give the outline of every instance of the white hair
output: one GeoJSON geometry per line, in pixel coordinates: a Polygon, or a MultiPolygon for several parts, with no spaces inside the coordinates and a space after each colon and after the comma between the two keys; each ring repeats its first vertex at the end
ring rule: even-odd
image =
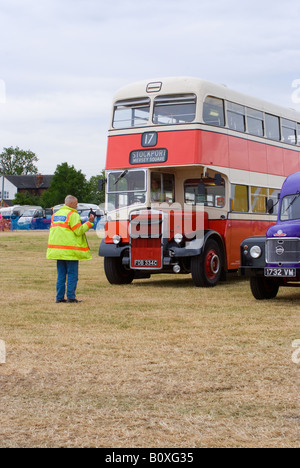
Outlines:
{"type": "Polygon", "coordinates": [[[77,202],[77,198],[71,195],[68,195],[65,199],[65,205],[67,205],[67,207],[70,203],[73,204],[75,202],[77,202]]]}

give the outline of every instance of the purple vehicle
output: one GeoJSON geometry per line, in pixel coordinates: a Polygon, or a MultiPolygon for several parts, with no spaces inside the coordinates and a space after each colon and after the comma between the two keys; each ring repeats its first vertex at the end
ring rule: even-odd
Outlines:
{"type": "MultiPolygon", "coordinates": [[[[287,286],[300,286],[300,176],[300,172],[291,175],[285,180],[280,194],[277,224],[268,229],[266,237],[253,237],[245,239],[241,245],[241,275],[250,277],[250,282],[251,290],[255,298],[259,300],[270,299],[275,298],[280,287],[287,286]]],[[[275,205],[272,200],[268,200],[268,211],[273,214],[275,205]]]]}

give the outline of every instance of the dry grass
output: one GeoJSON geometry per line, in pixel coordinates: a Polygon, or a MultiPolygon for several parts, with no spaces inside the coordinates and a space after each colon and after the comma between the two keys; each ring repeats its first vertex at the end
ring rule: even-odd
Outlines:
{"type": "Polygon", "coordinates": [[[300,338],[299,332],[300,291],[296,289],[282,290],[275,301],[259,303],[252,298],[247,281],[233,277],[226,283],[212,290],[194,288],[189,277],[157,276],[150,280],[139,280],[129,286],[112,287],[107,283],[103,271],[103,260],[97,256],[99,240],[94,233],[88,233],[94,261],[81,264],[78,296],[85,301],[79,305],[54,304],[56,275],[55,262],[45,260],[47,233],[0,233],[1,279],[0,339],[5,340],[7,349],[7,363],[0,368],[0,447],[170,447],[299,447],[299,367],[291,361],[293,340],[300,338]]]}

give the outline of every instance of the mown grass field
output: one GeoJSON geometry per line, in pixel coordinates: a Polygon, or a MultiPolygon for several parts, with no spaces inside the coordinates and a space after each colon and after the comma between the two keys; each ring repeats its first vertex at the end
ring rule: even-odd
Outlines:
{"type": "Polygon", "coordinates": [[[299,447],[299,366],[292,362],[292,342],[300,337],[300,289],[281,289],[277,300],[258,302],[251,295],[248,282],[233,275],[228,281],[213,289],[198,289],[193,286],[190,276],[155,276],[149,280],[139,280],[128,286],[112,286],[107,283],[103,270],[103,260],[97,256],[99,240],[95,233],[88,233],[94,261],[81,264],[78,297],[85,301],[81,304],[55,304],[56,263],[45,259],[48,233],[16,233],[0,233],[1,289],[0,338],[6,342],[7,362],[0,366],[0,447],[150,447],[154,448],[221,447],[299,447]]]}

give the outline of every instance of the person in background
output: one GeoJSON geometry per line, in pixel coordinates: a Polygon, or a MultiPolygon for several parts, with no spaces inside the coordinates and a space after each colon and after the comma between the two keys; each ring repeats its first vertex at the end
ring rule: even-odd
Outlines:
{"type": "Polygon", "coordinates": [[[154,202],[160,202],[162,201],[162,197],[161,190],[159,182],[155,179],[152,179],[151,184],[151,201],[154,202]]]}
{"type": "Polygon", "coordinates": [[[87,222],[83,224],[77,211],[78,201],[76,197],[68,195],[65,200],[65,205],[57,212],[52,216],[49,237],[47,253],[47,259],[52,259],[57,261],[57,284],[56,303],[75,303],[82,302],[76,299],[76,292],[78,281],[79,265],[79,261],[88,260],[92,259],[91,253],[88,245],[85,233],[93,227],[94,216],[91,214],[87,222]],[[66,284],[67,282],[67,298],[65,300],[66,284]]]}

